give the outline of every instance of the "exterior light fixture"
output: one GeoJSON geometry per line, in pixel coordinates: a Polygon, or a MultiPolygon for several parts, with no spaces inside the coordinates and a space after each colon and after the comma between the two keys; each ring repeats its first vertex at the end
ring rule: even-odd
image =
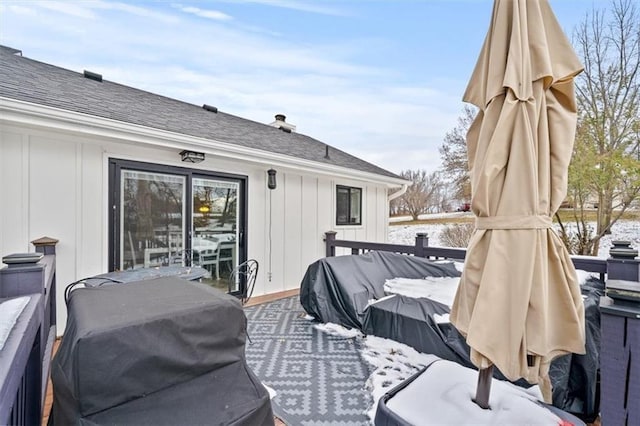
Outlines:
{"type": "Polygon", "coordinates": [[[210,210],[209,206],[205,205],[203,205],[199,207],[198,210],[200,213],[206,213],[210,212],[210,210]]]}
{"type": "Polygon", "coordinates": [[[276,170],[270,168],[267,172],[268,176],[267,183],[268,188],[271,190],[275,189],[277,185],[276,180],[276,170]]]}
{"type": "Polygon", "coordinates": [[[183,162],[199,163],[201,162],[205,159],[205,155],[204,153],[185,150],[184,150],[180,152],[181,158],[183,162]]]}

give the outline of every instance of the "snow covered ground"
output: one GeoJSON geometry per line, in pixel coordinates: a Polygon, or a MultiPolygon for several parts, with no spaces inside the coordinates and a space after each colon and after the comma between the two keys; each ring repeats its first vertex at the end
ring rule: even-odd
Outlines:
{"type": "MultiPolygon", "coordinates": [[[[395,225],[391,224],[389,227],[389,243],[413,245],[415,242],[415,237],[417,233],[427,233],[429,238],[429,246],[445,246],[441,242],[440,237],[442,230],[449,225],[445,224],[402,225],[395,225]]],[[[611,235],[605,235],[601,240],[598,257],[603,258],[609,258],[608,254],[612,241],[621,240],[631,241],[633,247],[640,250],[640,221],[620,220],[613,225],[611,235]]],[[[595,223],[590,223],[593,229],[595,229],[595,223]]]]}
{"type": "MultiPolygon", "coordinates": [[[[435,219],[452,218],[473,217],[473,212],[442,212],[444,213],[427,214],[419,215],[418,218],[420,220],[435,219]]],[[[397,216],[389,218],[389,222],[392,223],[407,221],[411,220],[413,218],[410,216],[397,216]]]]}

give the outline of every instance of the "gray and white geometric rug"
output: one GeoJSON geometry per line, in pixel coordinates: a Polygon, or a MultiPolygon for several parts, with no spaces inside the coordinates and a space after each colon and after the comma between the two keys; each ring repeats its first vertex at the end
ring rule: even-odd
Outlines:
{"type": "Polygon", "coordinates": [[[305,318],[306,314],[297,296],[284,299],[244,309],[248,320],[248,330],[252,343],[247,341],[246,356],[249,366],[262,381],[278,393],[272,402],[274,414],[290,426],[370,425],[366,412],[372,403],[372,396],[363,388],[372,371],[368,363],[364,362],[359,353],[359,345],[354,338],[339,337],[322,332],[313,327],[314,322],[305,318]]]}

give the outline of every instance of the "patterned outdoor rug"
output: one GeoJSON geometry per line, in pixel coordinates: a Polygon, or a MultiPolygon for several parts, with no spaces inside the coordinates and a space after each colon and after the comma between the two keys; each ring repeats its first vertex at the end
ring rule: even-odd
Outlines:
{"type": "Polygon", "coordinates": [[[370,367],[358,354],[359,344],[353,339],[330,335],[313,328],[314,322],[305,318],[306,314],[300,304],[298,296],[284,299],[244,309],[248,319],[248,329],[252,343],[247,342],[246,355],[249,366],[262,381],[278,393],[272,401],[273,413],[290,426],[351,425],[366,425],[370,424],[365,412],[372,405],[372,396],[363,388],[371,372],[370,367]]]}

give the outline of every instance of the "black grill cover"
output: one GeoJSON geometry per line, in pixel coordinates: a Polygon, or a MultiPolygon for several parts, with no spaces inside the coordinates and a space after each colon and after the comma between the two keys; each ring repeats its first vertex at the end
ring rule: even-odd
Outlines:
{"type": "Polygon", "coordinates": [[[599,352],[601,343],[600,314],[600,299],[605,293],[605,283],[597,278],[589,278],[581,287],[585,309],[585,330],[586,340],[585,345],[586,353],[582,355],[576,354],[569,354],[555,359],[551,364],[549,373],[553,390],[553,404],[576,415],[589,423],[594,422],[600,411],[599,381],[600,365],[599,352]]]}
{"type": "MultiPolygon", "coordinates": [[[[401,295],[396,295],[390,298],[382,300],[369,306],[365,313],[365,318],[363,324],[363,333],[396,340],[412,347],[420,352],[432,354],[441,358],[457,362],[468,367],[472,366],[469,359],[468,352],[458,353],[456,345],[450,346],[447,341],[447,335],[439,327],[435,320],[435,315],[449,314],[450,310],[448,306],[427,298],[414,298],[401,295]]],[[[461,339],[460,335],[456,332],[456,338],[461,339]]]]}
{"type": "MultiPolygon", "coordinates": [[[[446,305],[427,298],[416,298],[399,295],[395,295],[370,305],[366,311],[362,329],[364,333],[394,340],[412,347],[420,352],[435,355],[443,359],[453,361],[468,368],[476,368],[470,360],[470,349],[461,333],[450,322],[436,323],[435,315],[449,314],[450,308],[446,305]]],[[[505,376],[495,367],[492,376],[501,380],[506,380],[505,376]]],[[[513,383],[526,387],[530,386],[525,380],[521,379],[513,383]]]]}
{"type": "Polygon", "coordinates": [[[379,252],[373,251],[362,255],[351,255],[323,258],[310,265],[301,283],[300,300],[306,312],[320,321],[336,323],[347,327],[361,329],[363,324],[364,312],[369,300],[384,297],[384,284],[386,280],[398,277],[411,278],[438,277],[453,277],[461,275],[452,263],[440,263],[418,257],[388,252],[379,252]]]}
{"type": "Polygon", "coordinates": [[[135,282],[124,285],[76,289],[70,294],[67,326],[59,349],[52,363],[52,380],[54,388],[54,401],[51,419],[53,424],[244,424],[249,425],[274,424],[268,393],[247,366],[244,357],[244,346],[246,338],[246,318],[239,302],[234,298],[208,286],[172,277],[153,280],[135,282]]]}

